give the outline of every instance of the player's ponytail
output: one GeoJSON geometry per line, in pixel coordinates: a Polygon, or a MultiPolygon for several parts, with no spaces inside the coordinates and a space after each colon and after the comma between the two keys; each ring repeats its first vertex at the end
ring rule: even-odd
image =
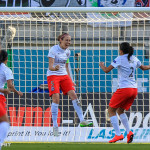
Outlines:
{"type": "Polygon", "coordinates": [[[124,42],[120,44],[120,50],[122,50],[124,54],[128,54],[128,61],[130,61],[130,57],[132,56],[134,52],[134,48],[131,46],[130,45],[128,42],[124,42]]]}
{"type": "Polygon", "coordinates": [[[132,56],[134,52],[134,49],[131,45],[129,48],[128,61],[130,61],[130,57],[132,56]]]}
{"type": "Polygon", "coordinates": [[[4,50],[0,50],[0,64],[4,62],[4,61],[8,59],[8,55],[6,51],[4,50]]]}

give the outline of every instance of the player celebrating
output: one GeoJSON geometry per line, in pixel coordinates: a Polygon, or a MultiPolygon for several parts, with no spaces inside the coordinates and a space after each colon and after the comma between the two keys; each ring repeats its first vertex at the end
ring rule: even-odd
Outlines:
{"type": "Polygon", "coordinates": [[[8,59],[8,55],[6,51],[5,50],[1,50],[0,53],[0,150],[1,150],[2,143],[3,143],[5,138],[7,134],[7,132],[9,128],[9,121],[6,110],[6,100],[4,94],[8,94],[12,91],[16,93],[20,96],[24,95],[23,94],[22,92],[16,90],[13,84],[12,85],[13,75],[11,69],[10,69],[6,66],[8,59]],[[8,89],[4,89],[4,86],[7,81],[7,85],[8,89]]]}
{"type": "Polygon", "coordinates": [[[139,60],[139,59],[134,56],[133,55],[134,49],[126,42],[124,42],[120,44],[120,51],[119,49],[120,56],[119,56],[112,62],[110,66],[106,67],[105,67],[103,62],[99,62],[101,63],[99,64],[103,71],[106,73],[110,72],[113,68],[118,68],[118,88],[116,92],[113,95],[110,101],[108,111],[111,122],[112,125],[116,133],[115,137],[113,139],[109,141],[109,143],[113,143],[120,140],[123,140],[124,136],[120,132],[118,119],[116,115],[117,112],[120,117],[120,119],[124,126],[127,132],[127,143],[131,143],[133,140],[133,136],[134,136],[131,130],[130,129],[127,116],[126,115],[124,112],[124,110],[128,110],[132,104],[137,95],[137,85],[135,79],[135,69],[139,67],[139,68],[143,70],[147,70],[150,69],[150,65],[148,66],[143,66],[139,60]]]}
{"type": "Polygon", "coordinates": [[[58,136],[58,129],[57,118],[58,112],[59,98],[60,88],[65,96],[67,93],[70,97],[72,101],[74,108],[75,109],[80,120],[80,126],[82,127],[91,126],[94,124],[84,120],[82,109],[80,105],[80,101],[77,97],[75,90],[73,81],[71,79],[68,65],[69,65],[70,50],[68,48],[71,42],[71,38],[69,34],[68,33],[64,33],[58,37],[59,44],[58,45],[54,45],[49,51],[48,58],[49,56],[49,67],[47,71],[47,77],[49,92],[50,96],[52,96],[52,102],[53,100],[51,107],[52,116],[53,124],[53,132],[54,136],[58,136]]]}

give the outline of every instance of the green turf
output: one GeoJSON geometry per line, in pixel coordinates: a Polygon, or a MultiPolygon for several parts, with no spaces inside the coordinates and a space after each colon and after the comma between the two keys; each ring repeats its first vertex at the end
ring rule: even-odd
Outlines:
{"type": "Polygon", "coordinates": [[[18,143],[13,143],[9,146],[1,148],[3,149],[1,150],[150,150],[150,144],[126,144],[122,143],[116,144],[118,143],[112,144],[92,143],[18,143]]]}

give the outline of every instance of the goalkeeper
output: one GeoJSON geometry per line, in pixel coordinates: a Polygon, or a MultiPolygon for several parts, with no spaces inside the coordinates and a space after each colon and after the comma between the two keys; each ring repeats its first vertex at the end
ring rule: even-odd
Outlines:
{"type": "Polygon", "coordinates": [[[134,50],[132,46],[128,45],[130,44],[126,42],[124,42],[120,44],[120,51],[119,49],[120,56],[119,56],[112,62],[110,66],[106,67],[105,67],[103,62],[100,62],[100,66],[105,73],[111,72],[110,71],[114,68],[118,68],[118,88],[116,92],[113,95],[110,101],[108,111],[111,122],[112,125],[116,133],[115,137],[111,140],[110,139],[109,143],[113,143],[117,141],[125,139],[124,138],[124,137],[121,133],[119,128],[119,124],[118,119],[116,115],[117,112],[120,117],[120,119],[125,128],[127,132],[127,143],[131,143],[133,141],[133,137],[134,135],[130,129],[127,116],[126,115],[124,112],[124,110],[128,110],[133,103],[137,95],[137,84],[135,80],[135,72],[136,68],[139,68],[143,70],[147,70],[150,69],[150,65],[146,66],[143,66],[137,57],[133,56],[133,54],[134,50]]]}
{"type": "Polygon", "coordinates": [[[68,65],[69,65],[70,50],[68,48],[71,42],[71,38],[69,34],[68,33],[64,33],[58,37],[59,44],[58,45],[54,45],[49,51],[48,57],[49,59],[49,67],[47,71],[47,78],[49,91],[49,95],[52,96],[52,102],[53,100],[51,107],[52,116],[53,124],[53,132],[54,136],[58,136],[58,127],[57,120],[59,101],[60,101],[59,98],[60,89],[61,89],[64,95],[69,95],[72,101],[74,108],[75,109],[80,120],[80,126],[83,127],[91,126],[94,124],[84,120],[82,109],[80,105],[80,101],[77,97],[75,90],[73,81],[71,79],[68,65]]]}

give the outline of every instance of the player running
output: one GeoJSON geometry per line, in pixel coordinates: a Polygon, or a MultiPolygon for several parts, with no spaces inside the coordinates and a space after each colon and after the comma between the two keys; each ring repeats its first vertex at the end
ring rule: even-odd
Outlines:
{"type": "Polygon", "coordinates": [[[49,91],[49,95],[52,96],[52,102],[53,100],[51,107],[52,116],[53,124],[53,132],[54,136],[58,136],[58,126],[57,121],[58,109],[60,98],[59,99],[60,88],[65,96],[66,95],[68,94],[72,101],[74,109],[75,109],[80,120],[80,127],[84,127],[91,126],[94,124],[85,120],[84,121],[83,112],[80,103],[80,101],[77,96],[75,92],[74,84],[70,76],[69,67],[68,68],[69,64],[70,51],[68,48],[71,42],[71,37],[68,33],[64,33],[58,37],[59,44],[58,45],[54,45],[49,51],[48,57],[49,59],[49,67],[47,71],[47,78],[49,91]]]}
{"type": "Polygon", "coordinates": [[[135,69],[138,68],[143,69],[141,70],[146,70],[150,69],[150,65],[146,66],[141,65],[141,63],[137,57],[133,56],[133,54],[134,50],[132,46],[128,45],[130,44],[126,42],[124,42],[120,44],[120,51],[119,49],[120,56],[119,56],[112,62],[110,66],[106,67],[104,66],[104,62],[100,62],[100,64],[99,64],[103,71],[106,73],[110,72],[113,68],[118,68],[118,88],[116,92],[113,95],[110,101],[108,111],[111,122],[116,134],[114,138],[113,139],[109,141],[109,143],[113,143],[117,141],[125,139],[124,138],[124,137],[121,133],[119,127],[119,122],[116,114],[117,112],[120,117],[120,119],[125,128],[127,132],[127,143],[131,143],[133,141],[133,137],[134,135],[130,129],[127,116],[126,115],[124,112],[124,110],[128,110],[132,104],[137,95],[137,84],[135,80],[135,69]]]}
{"type": "Polygon", "coordinates": [[[6,95],[10,93],[11,91],[16,93],[20,96],[24,95],[23,94],[22,92],[16,90],[13,84],[12,83],[12,82],[14,78],[13,79],[13,74],[11,70],[11,69],[6,66],[8,59],[8,55],[6,51],[4,50],[0,50],[0,150],[1,150],[2,142],[3,144],[5,137],[6,139],[7,132],[9,128],[10,124],[9,126],[9,120],[7,115],[6,104],[6,99],[4,95],[5,93],[6,95]],[[4,86],[7,81],[7,85],[8,89],[4,89],[4,86]]]}

